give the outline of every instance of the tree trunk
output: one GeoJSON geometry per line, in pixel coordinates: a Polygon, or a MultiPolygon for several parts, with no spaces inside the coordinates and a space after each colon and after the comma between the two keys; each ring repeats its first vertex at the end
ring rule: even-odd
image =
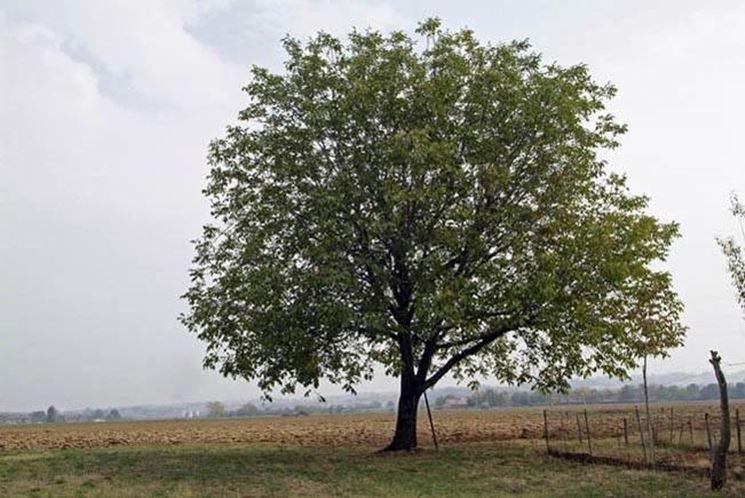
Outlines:
{"type": "Polygon", "coordinates": [[[721,359],[717,352],[711,351],[711,358],[710,362],[713,366],[720,392],[721,427],[719,442],[712,449],[711,489],[716,491],[721,490],[726,482],[726,474],[727,468],[726,464],[727,454],[729,449],[731,436],[730,421],[727,386],[726,381],[720,366],[721,359]]]}
{"type": "Polygon", "coordinates": [[[417,387],[413,376],[402,375],[400,395],[398,405],[395,433],[392,442],[382,451],[399,451],[404,450],[409,451],[417,448],[417,414],[419,401],[422,393],[417,387]]]}
{"type": "Polygon", "coordinates": [[[647,355],[645,354],[643,361],[643,367],[642,371],[643,375],[643,387],[645,403],[646,419],[646,423],[650,449],[650,460],[653,465],[656,461],[655,454],[655,440],[651,425],[651,416],[650,412],[648,388],[647,375],[647,355]]]}

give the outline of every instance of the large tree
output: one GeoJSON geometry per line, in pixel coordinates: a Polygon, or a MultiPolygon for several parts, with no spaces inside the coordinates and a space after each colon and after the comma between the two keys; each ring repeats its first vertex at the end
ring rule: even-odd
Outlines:
{"type": "Polygon", "coordinates": [[[546,63],[523,41],[496,45],[480,43],[469,30],[446,32],[435,19],[421,24],[414,39],[401,32],[354,31],[343,41],[322,33],[304,43],[289,37],[283,41],[288,57],[280,74],[256,66],[245,90],[250,98],[237,123],[210,146],[210,175],[204,192],[211,202],[213,221],[197,242],[184,324],[208,345],[204,364],[227,375],[256,381],[265,392],[316,388],[324,378],[349,390],[373,374],[376,364],[401,381],[398,414],[390,450],[415,448],[417,408],[421,394],[448,374],[459,380],[490,376],[504,382],[529,384],[544,390],[567,388],[568,379],[597,372],[624,377],[642,354],[660,353],[682,343],[681,304],[671,288],[671,277],[655,263],[664,259],[678,228],[646,214],[647,198],[629,193],[623,176],[609,172],[602,155],[626,129],[603,110],[615,88],[594,82],[583,65],[567,67],[546,63]]]}

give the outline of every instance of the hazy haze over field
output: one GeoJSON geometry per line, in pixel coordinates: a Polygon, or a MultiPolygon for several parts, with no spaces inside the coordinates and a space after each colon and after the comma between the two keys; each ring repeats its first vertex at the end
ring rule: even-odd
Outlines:
{"type": "MultiPolygon", "coordinates": [[[[193,240],[207,218],[207,205],[200,192],[207,172],[205,161],[207,142],[220,135],[246,101],[239,88],[247,81],[250,63],[279,69],[283,55],[278,41],[286,32],[305,38],[321,28],[341,36],[353,26],[413,30],[419,20],[438,14],[449,28],[471,27],[481,40],[502,41],[527,37],[546,58],[566,64],[586,62],[598,80],[614,82],[620,89],[612,110],[631,127],[620,150],[610,158],[613,168],[628,173],[633,191],[650,194],[652,211],[663,219],[680,221],[683,237],[675,244],[669,266],[687,310],[684,321],[690,328],[687,346],[651,368],[656,372],[708,370],[708,349],[720,349],[726,362],[745,362],[745,328],[714,237],[739,230],[727,211],[730,191],[745,192],[745,162],[742,156],[745,70],[745,3],[734,1],[710,3],[687,1],[468,1],[350,2],[342,0],[162,1],[5,1],[0,4],[0,411],[38,409],[53,403],[65,407],[256,396],[256,388],[201,371],[202,345],[175,320],[183,306],[178,297],[186,288],[193,240]]],[[[368,388],[389,389],[392,382],[381,377],[368,388]]]]}

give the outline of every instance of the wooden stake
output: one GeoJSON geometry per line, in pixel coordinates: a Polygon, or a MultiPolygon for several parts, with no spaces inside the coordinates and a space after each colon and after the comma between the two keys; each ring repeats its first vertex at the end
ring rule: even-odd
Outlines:
{"type": "Polygon", "coordinates": [[[545,409],[543,410],[544,422],[544,434],[546,445],[547,452],[550,452],[549,438],[548,419],[547,414],[547,410],[545,409]]]}
{"type": "Polygon", "coordinates": [[[694,436],[693,432],[692,421],[691,417],[689,417],[688,424],[690,436],[690,441],[692,447],[694,444],[694,436]]]}
{"type": "Polygon", "coordinates": [[[589,454],[592,455],[592,451],[591,436],[589,425],[588,416],[587,410],[585,408],[584,413],[584,414],[586,430],[588,445],[589,454]]]}
{"type": "Polygon", "coordinates": [[[567,449],[567,443],[565,435],[564,412],[560,412],[560,424],[559,435],[561,440],[562,446],[562,448],[565,452],[567,449]]]}
{"type": "Polygon", "coordinates": [[[742,453],[741,432],[739,409],[736,409],[736,431],[737,437],[738,453],[740,454],[742,453]]]}
{"type": "Polygon", "coordinates": [[[627,447],[628,445],[628,429],[627,418],[623,417],[623,428],[624,442],[627,447]]]}
{"type": "Polygon", "coordinates": [[[682,436],[685,428],[685,424],[683,423],[681,423],[680,431],[679,433],[678,444],[681,444],[682,442],[682,436]]]}
{"type": "Polygon", "coordinates": [[[670,409],[670,444],[672,445],[674,442],[674,410],[672,406],[670,409]]]}
{"type": "Polygon", "coordinates": [[[645,463],[648,463],[647,453],[643,430],[640,415],[638,406],[635,406],[635,412],[640,436],[641,444],[643,449],[644,459],[645,463]]]}
{"type": "Polygon", "coordinates": [[[579,443],[580,443],[580,447],[583,443],[583,441],[581,427],[580,421],[579,414],[576,414],[577,431],[579,443]]]}
{"type": "Polygon", "coordinates": [[[430,425],[434,444],[436,450],[440,449],[439,448],[432,416],[431,413],[430,406],[428,400],[427,394],[425,389],[424,393],[424,397],[430,425]]]}

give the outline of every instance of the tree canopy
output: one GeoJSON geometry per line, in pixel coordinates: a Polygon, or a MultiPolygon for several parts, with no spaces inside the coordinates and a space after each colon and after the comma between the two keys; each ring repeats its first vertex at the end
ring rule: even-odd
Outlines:
{"type": "Polygon", "coordinates": [[[58,420],[59,414],[56,408],[52,405],[47,409],[46,414],[46,422],[51,423],[57,422],[58,420]]]}
{"type": "Polygon", "coordinates": [[[671,286],[671,276],[659,266],[678,231],[675,223],[664,223],[647,213],[647,198],[630,193],[623,176],[609,171],[602,152],[615,148],[624,129],[604,108],[616,89],[593,80],[584,64],[567,67],[545,62],[524,40],[498,44],[480,43],[470,30],[445,31],[436,19],[423,22],[413,37],[401,32],[353,31],[345,41],[322,33],[305,42],[288,37],[283,42],[288,57],[280,74],[255,66],[245,90],[249,99],[236,124],[210,145],[210,174],[206,190],[214,219],[197,242],[187,299],[191,310],[181,320],[208,345],[204,364],[227,375],[256,381],[265,392],[317,388],[322,378],[351,390],[380,364],[388,374],[402,378],[399,423],[424,391],[448,373],[461,381],[487,375],[509,383],[527,383],[544,390],[567,388],[570,377],[602,373],[624,377],[642,353],[659,354],[682,343],[681,304],[671,286]]]}
{"type": "Polygon", "coordinates": [[[207,403],[207,415],[210,417],[223,417],[227,415],[227,411],[223,403],[216,401],[207,403]]]}
{"type": "MultiPolygon", "coordinates": [[[[738,302],[745,312],[745,257],[742,246],[737,243],[734,237],[728,237],[730,238],[720,239],[719,243],[726,257],[728,270],[737,293],[738,302]]],[[[745,207],[736,196],[733,196],[731,202],[731,212],[738,219],[744,240],[745,238],[745,230],[742,223],[745,222],[745,207]]]]}

